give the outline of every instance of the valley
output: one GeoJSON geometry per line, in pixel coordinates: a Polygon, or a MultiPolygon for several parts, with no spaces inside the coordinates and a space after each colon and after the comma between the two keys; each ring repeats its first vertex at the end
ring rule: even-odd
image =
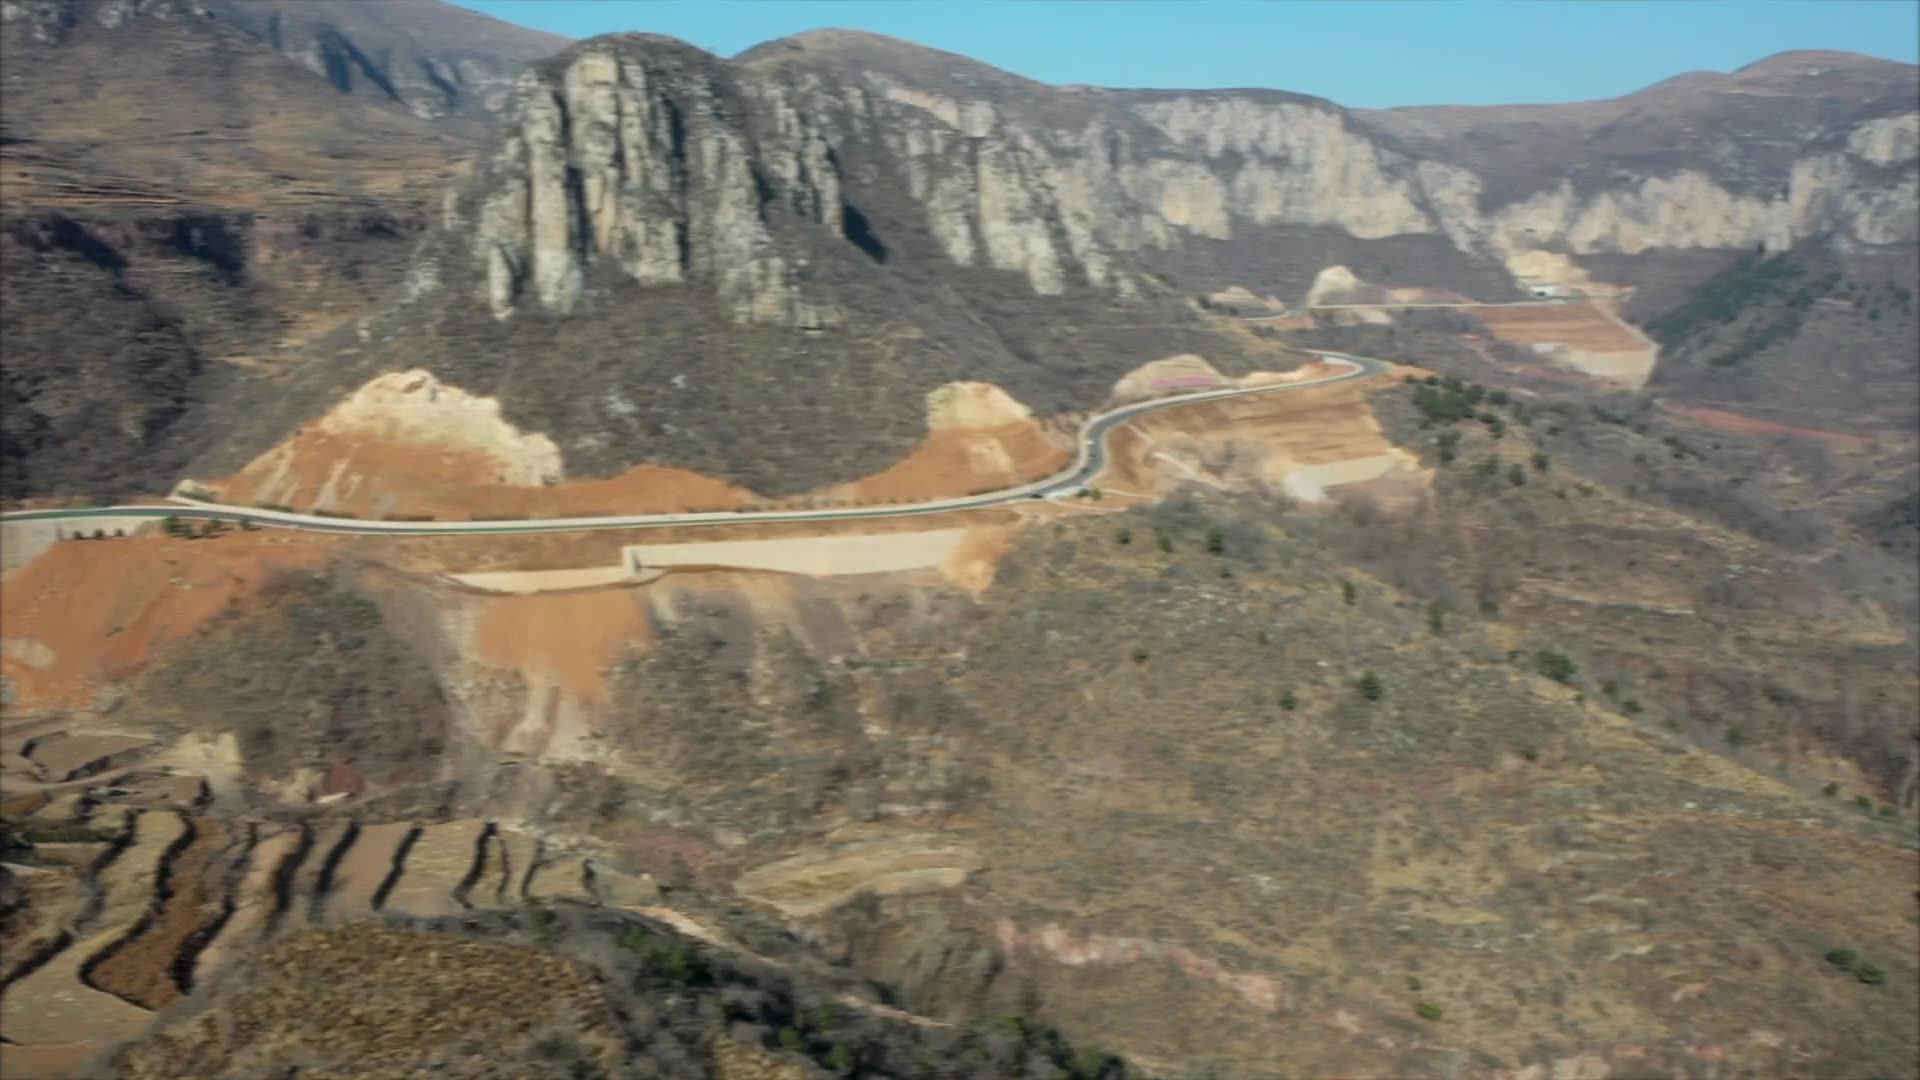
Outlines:
{"type": "Polygon", "coordinates": [[[650,1080],[1264,1080],[1300,1076],[1596,1080],[1905,1075],[1920,1048],[1920,893],[1920,345],[1920,68],[1854,53],[1795,51],[1589,103],[1358,109],[1286,91],[1055,87],[940,50],[857,30],[812,30],[724,57],[654,33],[567,40],[434,0],[0,0],[0,1075],[60,1080],[340,1076],[650,1080]]]}

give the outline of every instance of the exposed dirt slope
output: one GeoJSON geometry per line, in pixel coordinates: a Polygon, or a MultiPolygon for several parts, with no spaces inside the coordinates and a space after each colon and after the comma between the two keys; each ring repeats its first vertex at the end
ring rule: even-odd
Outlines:
{"type": "Polygon", "coordinates": [[[143,535],[111,540],[59,543],[5,582],[5,603],[0,605],[0,637],[10,644],[0,660],[17,707],[31,709],[91,703],[94,695],[112,681],[140,668],[157,648],[189,640],[235,603],[256,595],[285,572],[319,565],[339,543],[325,535],[257,532],[230,533],[210,540],[185,540],[143,535]]]}
{"type": "MultiPolygon", "coordinates": [[[[371,518],[392,515],[460,519],[475,515],[527,517],[714,510],[737,507],[757,498],[739,486],[687,470],[644,464],[607,479],[566,479],[561,452],[544,433],[521,431],[500,417],[500,402],[440,382],[428,372],[417,370],[378,376],[236,474],[212,484],[224,501],[346,512],[371,518]]],[[[957,382],[932,391],[927,397],[927,434],[904,458],[872,476],[824,490],[811,498],[858,503],[912,502],[977,493],[1016,485],[1054,473],[1071,460],[1073,436],[1060,425],[1044,425],[996,386],[957,382]]]]}

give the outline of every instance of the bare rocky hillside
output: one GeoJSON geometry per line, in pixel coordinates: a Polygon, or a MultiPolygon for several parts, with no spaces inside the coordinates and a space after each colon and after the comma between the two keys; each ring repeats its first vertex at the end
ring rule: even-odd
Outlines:
{"type": "Polygon", "coordinates": [[[1,0],[0,493],[11,502],[159,495],[187,476],[231,502],[411,521],[838,506],[894,507],[891,516],[408,537],[167,521],[9,522],[0,619],[0,1075],[126,1078],[340,1075],[1089,1080],[1367,1076],[1501,1080],[1905,1076],[1919,1052],[1915,821],[1920,819],[1920,348],[1920,149],[1914,66],[1799,52],[1598,103],[1368,112],[1283,92],[1053,87],[874,34],[822,30],[720,58],[665,37],[626,33],[566,45],[436,4],[198,0],[1,0]],[[1062,468],[1090,411],[1200,385],[1287,389],[1161,408],[1113,429],[1101,471],[1079,495],[912,517],[894,504],[1008,488],[1062,468]],[[1323,349],[1388,361],[1337,383],[1323,349]]]}
{"type": "MultiPolygon", "coordinates": [[[[0,471],[6,497],[118,495],[169,488],[195,449],[220,440],[219,430],[201,423],[214,387],[238,371],[270,370],[283,351],[352,317],[399,278],[428,201],[477,134],[474,126],[435,127],[395,101],[342,94],[223,16],[264,13],[264,4],[215,7],[179,0],[11,0],[0,9],[0,55],[6,71],[0,118],[0,251],[7,286],[0,316],[8,342],[0,471]]],[[[437,9],[408,9],[418,30],[437,9]]],[[[363,16],[379,5],[346,5],[363,16]]]]}
{"type": "MultiPolygon", "coordinates": [[[[33,958],[7,977],[2,1054],[116,1051],[96,1076],[249,1075],[339,1052],[464,1074],[512,963],[577,1010],[526,1001],[499,1053],[588,1059],[578,1076],[726,1076],[727,1039],[802,1077],[1039,1076],[1553,1075],[1700,1077],[1721,1070],[1810,1077],[1896,1073],[1914,1053],[1912,822],[1807,731],[1780,731],[1736,713],[1749,745],[1695,727],[1697,661],[1740,633],[1816,656],[1769,621],[1785,615],[1850,663],[1893,662],[1869,618],[1796,585],[1789,610],[1687,581],[1714,553],[1687,549],[1689,568],[1645,575],[1640,593],[1581,597],[1582,575],[1619,576],[1613,565],[1562,571],[1557,541],[1486,553],[1524,575],[1453,603],[1364,550],[1356,567],[1323,512],[1243,491],[1029,523],[978,595],[909,574],[824,578],[705,570],[642,585],[518,596],[472,591],[423,568],[460,553],[426,540],[333,549],[308,571],[278,570],[300,552],[244,535],[70,545],[64,558],[186,548],[214,579],[267,572],[263,590],[123,679],[112,711],[12,715],[9,822],[20,889],[6,925],[8,954],[33,958]],[[346,962],[369,997],[340,1023],[314,1028],[341,1007],[327,973],[346,962]],[[1671,630],[1682,603],[1727,626],[1720,641],[1671,630]],[[1641,663],[1635,636],[1664,634],[1660,672],[1641,663]],[[376,916],[436,935],[395,937],[355,926],[376,916]],[[586,960],[589,969],[514,954],[529,944],[586,960]],[[96,1004],[84,1028],[59,1026],[73,996],[96,1004]],[[1753,751],[1800,746],[1784,769],[1753,751]]],[[[1522,524],[1558,505],[1553,470],[1520,484],[1472,473],[1447,483],[1488,486],[1453,531],[1522,524]]],[[[1676,519],[1627,521],[1612,492],[1574,497],[1658,551],[1692,530],[1676,519]]],[[[1821,692],[1813,669],[1773,674],[1784,700],[1821,692]]],[[[94,586],[135,603],[140,573],[94,586]]]]}
{"type": "MultiPolygon", "coordinates": [[[[1051,87],[905,42],[837,30],[803,34],[724,60],[664,38],[623,34],[574,45],[532,66],[507,95],[505,71],[553,43],[439,6],[12,0],[8,154],[34,182],[8,196],[14,217],[57,207],[76,169],[111,202],[376,203],[393,217],[372,232],[331,222],[320,229],[347,242],[313,254],[308,278],[345,278],[343,291],[384,297],[383,309],[349,325],[351,299],[292,334],[252,336],[237,367],[206,363],[177,419],[139,429],[160,475],[184,460],[207,476],[231,472],[406,355],[468,391],[498,396],[510,421],[555,439],[573,476],[605,476],[644,462],[700,468],[769,490],[801,490],[877,470],[911,444],[923,393],[952,379],[988,378],[1046,413],[1088,407],[1118,374],[1171,351],[1201,352],[1232,371],[1237,351],[1190,316],[1189,297],[1236,284],[1298,303],[1322,270],[1341,264],[1377,286],[1441,288],[1483,300],[1520,296],[1520,279],[1585,274],[1615,286],[1698,285],[1745,251],[1821,244],[1860,259],[1913,242],[1916,190],[1911,67],[1836,54],[1788,55],[1724,76],[1689,76],[1616,101],[1529,109],[1356,111],[1280,91],[1129,91],[1051,87]],[[431,192],[477,136],[487,147],[428,216],[431,192]],[[1566,154],[1581,164],[1556,186],[1525,168],[1566,154]],[[399,238],[428,231],[399,288],[399,238]],[[1689,123],[1724,133],[1712,147],[1686,137],[1689,123]],[[216,434],[193,423],[209,410],[223,415],[216,434]],[[498,117],[498,135],[481,136],[480,117],[498,117]]],[[[13,494],[46,494],[104,467],[24,469],[13,494]]],[[[75,428],[48,409],[17,446],[66,447],[75,428]]],[[[119,460],[83,444],[75,456],[119,460]]]]}
{"type": "MultiPolygon", "coordinates": [[[[1543,191],[1424,152],[1392,122],[1290,94],[1101,91],[1043,86],[958,58],[872,35],[822,32],[768,44],[729,62],[664,38],[620,34],[577,45],[531,68],[498,140],[448,199],[398,298],[310,361],[295,386],[231,399],[250,422],[196,467],[213,476],[233,469],[381,370],[390,354],[422,358],[446,381],[499,397],[510,421],[552,436],[576,473],[603,476],[642,462],[694,467],[773,489],[815,486],[875,469],[905,450],[921,394],[952,378],[988,378],[1046,412],[1086,406],[1121,372],[1178,348],[1235,364],[1232,346],[1196,323],[1185,304],[1191,293],[1246,281],[1298,303],[1317,273],[1343,258],[1388,284],[1442,287],[1486,300],[1520,296],[1519,276],[1589,260],[1622,286],[1675,252],[1697,257],[1702,278],[1748,249],[1820,242],[1869,253],[1912,241],[1915,198],[1913,115],[1900,96],[1911,70],[1861,61],[1793,76],[1793,91],[1842,99],[1804,154],[1785,159],[1757,135],[1740,134],[1727,152],[1695,157],[1668,127],[1641,123],[1639,143],[1669,147],[1665,158],[1595,146],[1615,182],[1543,191]]],[[[1740,101],[1749,76],[1730,76],[1698,91],[1709,119],[1740,101]]],[[[1614,128],[1635,127],[1646,108],[1621,104],[1614,128]]]]}

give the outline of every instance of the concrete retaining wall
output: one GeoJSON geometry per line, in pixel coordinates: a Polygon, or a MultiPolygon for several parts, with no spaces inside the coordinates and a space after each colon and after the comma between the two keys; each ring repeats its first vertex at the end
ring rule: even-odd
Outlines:
{"type": "Polygon", "coordinates": [[[939,568],[959,546],[968,532],[964,527],[939,530],[863,535],[830,535],[771,539],[626,546],[625,550],[626,570],[631,573],[682,566],[715,566],[766,570],[815,576],[835,576],[939,568]]]}
{"type": "Polygon", "coordinates": [[[24,566],[56,543],[79,532],[91,538],[95,529],[101,530],[110,538],[117,529],[131,535],[144,526],[157,525],[155,518],[143,516],[101,516],[85,518],[77,528],[73,523],[41,520],[10,521],[0,525],[0,573],[9,573],[24,566]]]}

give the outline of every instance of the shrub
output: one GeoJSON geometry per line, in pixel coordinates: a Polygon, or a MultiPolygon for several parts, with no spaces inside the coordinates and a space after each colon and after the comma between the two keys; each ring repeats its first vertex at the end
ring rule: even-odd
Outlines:
{"type": "Polygon", "coordinates": [[[1132,538],[1132,534],[1129,528],[1123,527],[1117,530],[1115,538],[1117,543],[1122,546],[1130,545],[1132,538]]]}
{"type": "Polygon", "coordinates": [[[1863,962],[1853,969],[1853,973],[1859,982],[1869,985],[1879,985],[1885,983],[1885,971],[1871,962],[1863,962]]]}
{"type": "Polygon", "coordinates": [[[1426,612],[1427,624],[1431,633],[1438,635],[1444,632],[1447,607],[1439,601],[1435,600],[1428,604],[1426,612]]]}
{"type": "Polygon", "coordinates": [[[1136,645],[1131,652],[1131,658],[1136,664],[1143,663],[1150,658],[1150,651],[1145,647],[1140,645],[1136,645]]]}
{"type": "Polygon", "coordinates": [[[1535,668],[1541,674],[1557,682],[1571,685],[1577,673],[1577,665],[1565,654],[1552,650],[1542,649],[1536,651],[1534,655],[1535,668]]]}
{"type": "Polygon", "coordinates": [[[557,914],[536,901],[529,901],[527,907],[527,923],[536,942],[543,946],[551,946],[558,940],[559,934],[557,914]]]}
{"type": "Polygon", "coordinates": [[[1355,684],[1357,690],[1364,699],[1371,701],[1378,700],[1384,696],[1385,690],[1384,683],[1377,674],[1371,671],[1365,671],[1355,684]]]}
{"type": "Polygon", "coordinates": [[[1535,470],[1542,473],[1546,472],[1550,467],[1550,458],[1546,453],[1537,451],[1532,455],[1531,464],[1535,470]]]}
{"type": "Polygon", "coordinates": [[[1171,536],[1165,531],[1156,529],[1156,541],[1160,551],[1164,553],[1173,553],[1174,547],[1171,536]]]}
{"type": "Polygon", "coordinates": [[[87,843],[111,841],[117,834],[111,830],[86,825],[68,824],[52,824],[48,825],[28,825],[21,828],[14,834],[29,844],[52,843],[87,843]]]}
{"type": "Polygon", "coordinates": [[[1415,1012],[1421,1019],[1430,1022],[1436,1022],[1443,1018],[1444,1012],[1439,1006],[1429,1002],[1421,1002],[1416,1005],[1415,1012]]]}
{"type": "Polygon", "coordinates": [[[1639,715],[1643,710],[1642,704],[1636,699],[1631,698],[1622,702],[1621,707],[1623,713],[1630,716],[1639,715]]]}
{"type": "Polygon", "coordinates": [[[1514,463],[1508,468],[1507,477],[1509,484],[1516,487],[1526,484],[1526,471],[1519,463],[1514,463]]]}
{"type": "Polygon", "coordinates": [[[1837,796],[1839,789],[1837,782],[1828,782],[1822,789],[1822,795],[1829,798],[1837,796]]]}
{"type": "Polygon", "coordinates": [[[1225,553],[1225,536],[1222,530],[1217,526],[1208,528],[1206,535],[1206,550],[1211,554],[1219,555],[1225,553]]]}
{"type": "Polygon", "coordinates": [[[1870,812],[1872,808],[1871,802],[1865,795],[1855,796],[1854,805],[1863,812],[1870,812]]]}
{"type": "Polygon", "coordinates": [[[1298,705],[1298,700],[1294,691],[1290,687],[1281,693],[1278,702],[1282,709],[1290,712],[1295,710],[1298,705]]]}
{"type": "Polygon", "coordinates": [[[1357,600],[1357,588],[1353,582],[1349,581],[1342,581],[1341,585],[1343,601],[1346,605],[1351,606],[1355,604],[1357,600]]]}

